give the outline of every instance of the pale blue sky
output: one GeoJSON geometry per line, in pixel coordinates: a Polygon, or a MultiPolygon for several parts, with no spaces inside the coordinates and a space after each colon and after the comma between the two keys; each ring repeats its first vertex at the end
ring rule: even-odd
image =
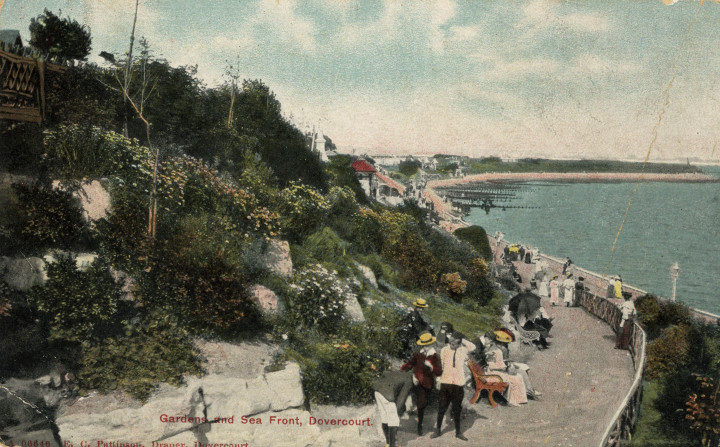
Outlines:
{"type": "MultiPolygon", "coordinates": [[[[659,125],[651,161],[691,156],[720,162],[720,84],[720,4],[682,0],[669,7],[659,0],[514,1],[510,0],[444,1],[351,0],[265,1],[142,0],[136,34],[145,36],[156,53],[176,65],[198,65],[198,74],[209,86],[221,82],[226,61],[240,61],[242,78],[262,78],[277,94],[287,115],[292,114],[297,124],[318,123],[341,148],[361,148],[376,153],[399,152],[427,153],[450,152],[472,155],[626,158],[645,158],[679,56],[678,74],[669,92],[669,104],[659,125]]],[[[87,24],[92,28],[94,61],[99,51],[126,52],[135,0],[6,0],[0,12],[0,27],[20,29],[26,41],[28,21],[46,8],[87,24]]]]}

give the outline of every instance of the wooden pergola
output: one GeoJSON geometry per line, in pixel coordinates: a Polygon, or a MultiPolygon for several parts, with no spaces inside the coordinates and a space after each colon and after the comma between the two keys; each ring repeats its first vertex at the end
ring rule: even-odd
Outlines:
{"type": "Polygon", "coordinates": [[[46,106],[45,96],[46,76],[50,71],[59,73],[65,70],[65,66],[47,63],[44,60],[21,56],[0,49],[0,119],[19,121],[40,122],[45,118],[46,106]]]}

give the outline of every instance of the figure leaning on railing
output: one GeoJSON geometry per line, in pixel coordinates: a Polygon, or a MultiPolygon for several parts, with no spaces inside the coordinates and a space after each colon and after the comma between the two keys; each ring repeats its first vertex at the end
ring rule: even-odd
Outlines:
{"type": "Polygon", "coordinates": [[[615,349],[628,349],[632,332],[634,317],[636,314],[634,303],[631,298],[632,294],[628,292],[622,292],[624,301],[620,307],[620,310],[622,314],[621,321],[618,330],[615,349]]]}

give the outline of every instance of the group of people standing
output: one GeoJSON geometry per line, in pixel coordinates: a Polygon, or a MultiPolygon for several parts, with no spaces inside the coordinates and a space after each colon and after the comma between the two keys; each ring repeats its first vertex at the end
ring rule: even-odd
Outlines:
{"type": "MultiPolygon", "coordinates": [[[[460,440],[467,441],[461,429],[461,419],[463,400],[465,396],[464,387],[472,382],[472,376],[467,362],[474,361],[485,366],[487,373],[500,376],[509,385],[504,396],[510,406],[517,406],[528,402],[528,398],[540,399],[541,394],[532,387],[527,372],[529,368],[526,364],[508,362],[509,344],[516,339],[511,331],[503,328],[486,334],[479,338],[479,344],[472,343],[465,335],[453,329],[452,323],[444,322],[440,327],[436,338],[434,331],[427,330],[417,335],[413,352],[398,371],[389,370],[384,372],[374,385],[375,398],[387,446],[396,447],[400,418],[406,409],[405,402],[412,391],[417,409],[417,434],[422,436],[424,432],[424,416],[434,390],[438,390],[438,411],[433,432],[431,438],[441,437],[445,413],[450,409],[454,425],[455,437],[460,440]]],[[[426,300],[418,299],[413,304],[413,309],[407,318],[408,331],[414,327],[432,328],[422,318],[422,310],[428,307],[426,300]]]]}
{"type": "Polygon", "coordinates": [[[396,447],[398,428],[400,424],[400,416],[406,411],[405,402],[411,391],[415,389],[415,397],[417,409],[417,433],[422,436],[425,410],[429,402],[430,395],[439,383],[438,409],[436,428],[431,437],[435,438],[440,436],[444,416],[450,406],[454,421],[456,438],[467,441],[460,428],[462,404],[465,384],[470,380],[465,371],[470,352],[475,350],[476,346],[459,333],[451,331],[446,334],[445,346],[438,353],[435,348],[436,337],[428,332],[421,334],[416,343],[419,348],[398,371],[389,370],[384,372],[374,385],[375,397],[387,445],[391,447],[396,447]]]}
{"type": "Polygon", "coordinates": [[[548,282],[546,277],[541,280],[538,287],[538,294],[543,298],[549,298],[551,305],[556,306],[561,305],[560,301],[562,298],[562,305],[568,307],[575,306],[580,291],[585,290],[584,277],[578,277],[578,281],[575,281],[573,273],[566,273],[563,280],[558,279],[558,275],[554,275],[550,281],[548,282]]]}
{"type": "Polygon", "coordinates": [[[501,256],[502,263],[509,263],[517,261],[529,264],[533,263],[533,260],[537,258],[539,252],[537,247],[532,248],[517,244],[511,244],[505,246],[501,256]]]}

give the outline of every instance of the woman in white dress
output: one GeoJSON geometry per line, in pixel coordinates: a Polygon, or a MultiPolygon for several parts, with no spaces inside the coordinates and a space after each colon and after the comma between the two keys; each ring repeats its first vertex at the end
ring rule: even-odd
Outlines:
{"type": "Polygon", "coordinates": [[[541,297],[542,298],[548,298],[549,296],[549,287],[547,279],[547,275],[543,274],[543,275],[540,282],[539,283],[538,289],[538,293],[541,297]]]}

